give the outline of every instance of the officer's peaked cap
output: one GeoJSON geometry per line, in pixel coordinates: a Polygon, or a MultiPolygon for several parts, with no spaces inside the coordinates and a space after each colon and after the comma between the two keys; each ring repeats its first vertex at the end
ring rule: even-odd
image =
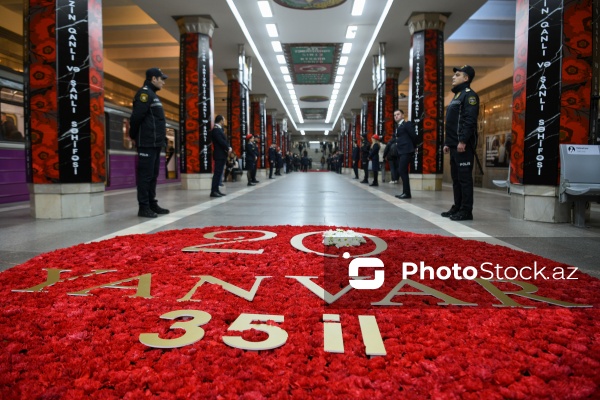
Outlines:
{"type": "Polygon", "coordinates": [[[151,80],[153,76],[154,77],[159,77],[163,79],[167,79],[169,77],[162,72],[160,68],[151,68],[146,71],[146,79],[151,80]]]}
{"type": "Polygon", "coordinates": [[[475,76],[475,72],[474,68],[468,65],[464,65],[461,67],[454,67],[453,70],[455,72],[460,71],[465,73],[469,77],[469,81],[471,81],[473,80],[475,76]]]}

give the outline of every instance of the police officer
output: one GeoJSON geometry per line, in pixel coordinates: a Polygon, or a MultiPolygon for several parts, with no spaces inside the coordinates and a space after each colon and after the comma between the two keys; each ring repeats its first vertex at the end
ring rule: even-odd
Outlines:
{"type": "Polygon", "coordinates": [[[473,196],[473,179],[472,175],[477,137],[477,123],[479,111],[479,96],[469,87],[475,75],[474,69],[467,64],[459,68],[453,68],[454,74],[452,78],[452,91],[455,95],[447,108],[445,129],[446,135],[443,150],[445,154],[450,153],[450,163],[453,185],[454,203],[450,210],[441,214],[444,217],[448,217],[454,221],[472,220],[473,196]]]}
{"type": "Polygon", "coordinates": [[[129,135],[136,145],[138,154],[137,177],[137,197],[139,205],[138,217],[155,218],[159,214],[168,214],[169,210],[160,207],[156,199],[156,189],[160,163],[160,155],[162,147],[166,145],[166,123],[164,110],[161,102],[156,93],[164,86],[167,76],[158,68],[151,68],[146,71],[146,79],[142,88],[138,90],[133,101],[133,109],[130,119],[130,130],[129,135]]]}

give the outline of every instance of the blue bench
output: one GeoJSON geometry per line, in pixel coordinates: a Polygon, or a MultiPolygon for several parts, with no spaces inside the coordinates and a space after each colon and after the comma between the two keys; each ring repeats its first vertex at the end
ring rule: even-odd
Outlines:
{"type": "Polygon", "coordinates": [[[586,203],[593,201],[600,201],[600,145],[588,145],[560,144],[560,159],[561,163],[560,176],[559,199],[561,203],[574,202],[573,224],[578,227],[585,227],[585,217],[586,203]]]}

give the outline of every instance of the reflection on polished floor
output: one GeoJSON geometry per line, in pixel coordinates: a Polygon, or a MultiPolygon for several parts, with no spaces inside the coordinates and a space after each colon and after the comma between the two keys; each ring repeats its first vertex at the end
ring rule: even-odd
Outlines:
{"type": "Polygon", "coordinates": [[[105,197],[106,214],[96,217],[67,220],[36,220],[30,216],[29,203],[16,203],[0,207],[0,270],[6,270],[39,254],[81,243],[106,239],[121,235],[210,226],[305,225],[322,225],[326,227],[395,229],[421,233],[460,237],[513,247],[573,266],[593,276],[600,277],[600,266],[597,262],[600,245],[600,205],[592,204],[591,219],[585,228],[578,228],[568,224],[554,224],[530,222],[510,218],[510,197],[502,190],[475,189],[474,221],[454,222],[440,216],[441,212],[448,210],[452,204],[452,188],[446,184],[440,192],[413,192],[410,201],[395,198],[401,187],[386,182],[375,188],[360,183],[348,174],[342,175],[329,172],[301,173],[297,172],[279,177],[274,180],[264,179],[255,187],[247,187],[245,180],[226,184],[226,197],[211,199],[207,190],[190,191],[182,190],[180,184],[163,185],[158,187],[158,198],[161,206],[170,209],[172,213],[150,220],[137,217],[137,205],[135,189],[106,192],[105,197]]]}

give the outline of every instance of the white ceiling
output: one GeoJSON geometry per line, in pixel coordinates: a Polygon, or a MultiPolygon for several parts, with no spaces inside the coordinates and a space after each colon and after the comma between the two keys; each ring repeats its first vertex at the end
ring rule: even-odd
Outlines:
{"type": "MultiPolygon", "coordinates": [[[[379,43],[386,43],[386,66],[401,68],[399,92],[408,94],[409,53],[411,39],[407,23],[412,13],[431,12],[446,13],[449,17],[443,33],[447,39],[445,45],[446,87],[449,92],[452,67],[465,64],[473,65],[477,74],[474,86],[484,87],[511,76],[514,45],[515,0],[456,0],[452,1],[430,0],[394,0],[377,36],[373,39],[373,31],[388,0],[368,0],[362,17],[351,17],[352,0],[330,9],[320,10],[299,10],[283,7],[270,0],[273,17],[267,20],[261,16],[255,0],[103,0],[103,34],[106,73],[136,84],[142,84],[145,70],[152,66],[159,66],[169,77],[161,96],[176,103],[179,103],[179,29],[174,17],[198,15],[210,16],[216,24],[212,42],[215,80],[215,112],[225,114],[227,90],[225,69],[237,68],[238,44],[244,44],[246,55],[253,59],[252,94],[267,94],[266,108],[277,113],[278,119],[287,116],[292,133],[302,129],[319,129],[307,132],[306,140],[323,140],[323,130],[331,127],[334,121],[333,133],[339,130],[338,116],[348,115],[350,111],[361,107],[360,94],[373,93],[371,76],[372,56],[379,53],[379,43]],[[341,43],[352,41],[353,47],[330,123],[326,124],[322,121],[310,121],[300,124],[273,50],[265,27],[265,23],[276,23],[282,43],[341,43]],[[237,8],[255,45],[254,49],[236,20],[229,3],[237,8]],[[359,26],[356,38],[351,40],[345,39],[347,25],[359,26]],[[268,79],[265,69],[272,75],[272,82],[268,79]],[[259,54],[264,65],[259,62],[259,54]],[[356,81],[351,84],[356,73],[356,81]]],[[[13,31],[20,30],[14,16],[22,15],[23,0],[0,0],[0,26],[13,31]]],[[[297,96],[314,95],[330,96],[334,85],[295,85],[297,96]]],[[[300,101],[300,107],[328,108],[329,102],[307,103],[300,101]]]]}

